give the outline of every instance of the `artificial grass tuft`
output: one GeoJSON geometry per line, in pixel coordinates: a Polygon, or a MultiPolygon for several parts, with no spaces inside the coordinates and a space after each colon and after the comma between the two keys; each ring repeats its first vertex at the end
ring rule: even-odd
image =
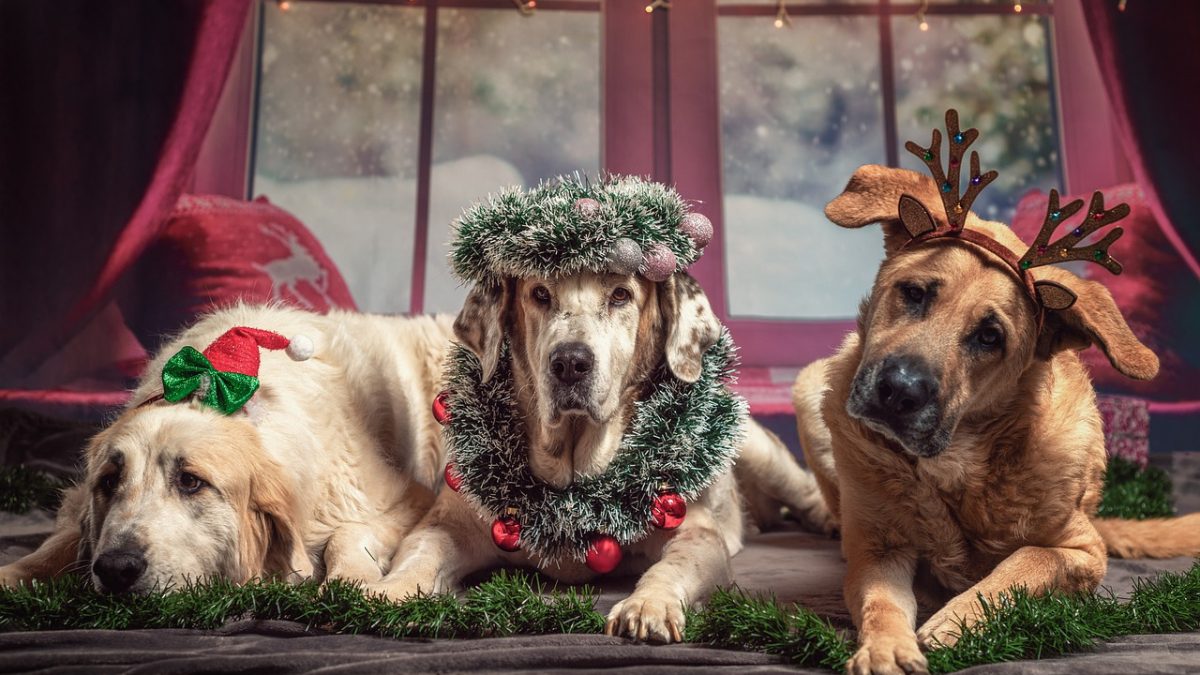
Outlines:
{"type": "Polygon", "coordinates": [[[1171,481],[1167,473],[1158,467],[1148,466],[1143,469],[1135,463],[1119,457],[1111,457],[1108,463],[1101,503],[1098,509],[1098,516],[1109,518],[1142,519],[1174,516],[1171,481]]]}
{"type": "Polygon", "coordinates": [[[772,598],[749,595],[736,588],[717,590],[704,609],[690,614],[684,636],[686,641],[708,644],[712,646],[779,655],[791,664],[808,667],[821,667],[841,671],[854,650],[854,646],[825,620],[810,610],[796,605],[784,606],[772,598]]]}
{"type": "MultiPolygon", "coordinates": [[[[536,576],[521,572],[500,572],[466,593],[462,601],[450,594],[420,596],[397,603],[362,591],[357,585],[338,581],[292,585],[276,581],[256,581],[242,586],[219,580],[189,585],[173,591],[137,596],[102,595],[93,591],[84,578],[72,576],[13,589],[0,589],[0,631],[75,629],[184,628],[213,629],[238,619],[275,619],[295,621],[330,632],[372,634],[389,637],[458,638],[498,637],[519,634],[600,633],[605,621],[595,609],[596,592],[589,588],[549,592],[536,576]]],[[[936,649],[927,654],[931,672],[942,673],[989,663],[1052,657],[1091,649],[1098,643],[1124,635],[1200,631],[1200,564],[1198,560],[1190,570],[1138,581],[1128,601],[1121,601],[1110,594],[1034,595],[1018,588],[984,605],[984,622],[963,629],[956,645],[936,649]]],[[[690,642],[777,655],[792,665],[842,670],[856,646],[824,620],[808,609],[731,589],[717,591],[704,609],[690,613],[685,638],[690,642]]]]}
{"type": "Polygon", "coordinates": [[[36,508],[52,510],[59,506],[61,490],[68,487],[69,483],[39,471],[21,465],[0,466],[0,511],[22,514],[36,508]]]}
{"type": "Polygon", "coordinates": [[[109,595],[95,592],[84,577],[68,576],[16,588],[0,589],[0,631],[175,628],[214,629],[238,619],[289,620],[332,632],[373,634],[390,637],[472,638],[555,633],[596,633],[603,630],[604,618],[594,609],[595,591],[588,587],[550,593],[536,577],[525,573],[501,571],[468,592],[461,603],[453,594],[420,595],[398,603],[363,591],[357,584],[334,580],[324,584],[309,582],[294,585],[278,581],[255,581],[242,585],[219,579],[190,584],[172,590],[141,595],[109,595]]]}
{"type": "Polygon", "coordinates": [[[1200,631],[1200,563],[1198,559],[1188,571],[1180,573],[1163,573],[1153,578],[1137,580],[1130,598],[1124,602],[1107,593],[1032,595],[1021,587],[1002,595],[994,602],[984,602],[984,621],[962,630],[955,646],[932,650],[928,655],[931,672],[950,672],[987,663],[1052,657],[1087,650],[1102,642],[1128,635],[1200,631]]]}

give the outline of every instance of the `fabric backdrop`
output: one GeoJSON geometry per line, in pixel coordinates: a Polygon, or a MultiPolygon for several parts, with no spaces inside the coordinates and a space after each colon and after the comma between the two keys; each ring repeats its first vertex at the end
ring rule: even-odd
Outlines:
{"type": "Polygon", "coordinates": [[[0,3],[0,90],[6,102],[0,106],[0,271],[0,388],[17,386],[104,307],[124,272],[154,236],[191,175],[196,156],[210,122],[250,6],[249,0],[127,0],[115,3],[86,0],[16,0],[0,3]]]}
{"type": "Polygon", "coordinates": [[[1200,136],[1195,129],[1200,116],[1200,52],[1194,45],[1200,25],[1200,2],[1158,2],[1151,0],[1131,0],[1122,12],[1116,0],[1084,0],[1083,7],[1091,40],[1107,90],[1127,158],[1164,231],[1195,274],[1200,278],[1200,203],[1195,198],[1195,181],[1200,172],[1200,136]]]}

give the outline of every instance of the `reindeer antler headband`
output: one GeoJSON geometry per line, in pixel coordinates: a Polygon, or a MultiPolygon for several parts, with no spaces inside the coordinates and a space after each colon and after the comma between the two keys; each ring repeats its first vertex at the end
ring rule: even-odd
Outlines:
{"type": "Polygon", "coordinates": [[[1131,209],[1123,203],[1105,211],[1102,193],[1093,194],[1086,219],[1068,233],[1051,242],[1055,229],[1082,208],[1083,200],[1076,200],[1060,208],[1058,191],[1051,189],[1047,211],[1042,227],[1033,244],[1020,256],[998,241],[979,231],[965,229],[966,216],[979,193],[999,175],[995,170],[980,174],[978,152],[972,151],[970,157],[969,187],[965,195],[960,196],[960,175],[963,156],[970,145],[979,137],[977,129],[960,130],[957,110],[949,109],[946,113],[946,128],[949,141],[949,172],[943,170],[941,155],[941,132],[934,128],[930,148],[922,148],[909,140],[905,146],[908,151],[921,158],[928,167],[939,189],[947,219],[947,226],[938,225],[922,203],[910,195],[902,195],[899,202],[899,218],[912,238],[906,247],[942,238],[952,238],[968,242],[989,252],[1007,264],[1024,284],[1035,304],[1045,309],[1066,310],[1076,301],[1076,294],[1060,284],[1047,280],[1034,280],[1029,272],[1034,267],[1076,260],[1096,262],[1114,274],[1121,274],[1122,266],[1108,254],[1108,248],[1124,233],[1120,226],[1111,230],[1101,240],[1086,246],[1080,244],[1088,235],[1127,216],[1131,209]]]}

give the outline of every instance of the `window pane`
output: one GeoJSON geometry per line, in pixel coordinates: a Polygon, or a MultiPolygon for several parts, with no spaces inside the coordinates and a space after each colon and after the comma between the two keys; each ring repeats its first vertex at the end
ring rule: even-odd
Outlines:
{"type": "Polygon", "coordinates": [[[295,2],[286,13],[270,2],[265,3],[253,192],[292,212],[316,235],[339,268],[362,310],[399,313],[408,309],[411,283],[424,9],[398,6],[295,2]]]}
{"type": "Polygon", "coordinates": [[[999,16],[928,16],[929,31],[920,31],[913,25],[899,21],[893,29],[896,52],[897,121],[901,166],[927,173],[923,162],[902,148],[907,139],[927,147],[933,127],[944,128],[944,110],[952,106],[958,110],[962,127],[978,127],[981,137],[971,148],[979,152],[982,170],[999,170],[999,178],[981,193],[973,209],[983,217],[1009,222],[1021,196],[1031,188],[1047,189],[1059,186],[1059,141],[1052,103],[1048,40],[1048,19],[1041,17],[1007,15],[999,16]]]}
{"type": "Polygon", "coordinates": [[[425,311],[458,311],[466,293],[450,273],[446,261],[451,222],[471,203],[503,187],[519,184],[534,185],[540,180],[575,171],[594,173],[600,168],[600,54],[599,13],[541,10],[528,18],[511,9],[495,10],[440,9],[430,209],[425,302],[425,311]]]}
{"type": "Polygon", "coordinates": [[[840,192],[858,165],[886,162],[881,108],[878,19],[874,17],[804,17],[788,29],[776,29],[759,18],[723,17],[719,19],[719,69],[723,143],[726,268],[731,315],[740,316],[823,318],[851,317],[871,283],[883,250],[879,230],[843,231],[824,218],[823,206],[840,192]]]}
{"type": "MultiPolygon", "coordinates": [[[[825,5],[858,4],[868,3],[877,4],[879,0],[787,0],[786,5],[818,4],[825,5]]],[[[717,0],[717,6],[744,6],[769,5],[774,7],[778,4],[777,0],[717,0]]]]}

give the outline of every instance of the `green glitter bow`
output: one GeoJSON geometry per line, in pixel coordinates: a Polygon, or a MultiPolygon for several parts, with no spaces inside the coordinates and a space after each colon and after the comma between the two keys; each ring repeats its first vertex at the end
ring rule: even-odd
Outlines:
{"type": "Polygon", "coordinates": [[[218,371],[204,355],[190,346],[185,346],[167,361],[162,370],[162,380],[164,388],[164,399],[171,402],[178,402],[202,389],[202,403],[226,415],[236,412],[252,397],[259,387],[259,378],[241,373],[218,371]]]}

